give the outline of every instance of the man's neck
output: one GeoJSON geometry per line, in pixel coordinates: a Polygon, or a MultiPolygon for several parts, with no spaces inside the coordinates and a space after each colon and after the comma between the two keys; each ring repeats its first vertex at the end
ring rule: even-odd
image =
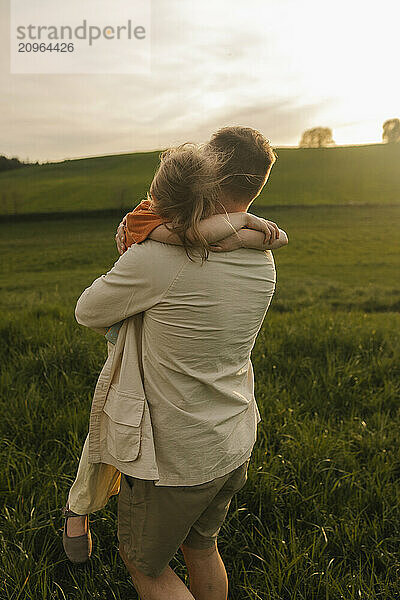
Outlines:
{"type": "Polygon", "coordinates": [[[247,200],[242,202],[237,201],[233,201],[228,198],[221,197],[215,204],[215,214],[225,213],[225,210],[227,213],[238,212],[246,212],[250,206],[252,202],[247,200]]]}

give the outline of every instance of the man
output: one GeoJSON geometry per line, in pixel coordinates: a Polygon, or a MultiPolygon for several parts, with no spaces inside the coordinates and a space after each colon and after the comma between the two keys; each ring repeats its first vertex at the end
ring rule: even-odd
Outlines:
{"type": "MultiPolygon", "coordinates": [[[[254,380],[250,354],[275,290],[276,274],[272,253],[246,249],[211,254],[204,264],[191,260],[181,247],[148,240],[130,248],[107,274],[97,279],[79,298],[75,314],[79,323],[99,331],[123,319],[114,357],[98,380],[99,408],[91,413],[93,463],[100,460],[100,447],[104,447],[100,461],[112,464],[122,472],[118,511],[118,533],[121,555],[142,600],[226,600],[229,587],[226,571],[215,542],[233,496],[243,487],[260,417],[254,394],[254,380]],[[141,336],[141,379],[132,379],[130,365],[137,359],[138,349],[130,333],[134,317],[143,313],[141,336]],[[182,550],[190,577],[190,592],[168,564],[178,548],[182,550]]],[[[224,164],[220,212],[246,212],[267,181],[275,156],[267,141],[259,132],[248,128],[233,127],[220,130],[209,140],[209,151],[229,153],[229,160],[224,164]]],[[[225,248],[230,248],[235,239],[227,238],[225,248]]]]}

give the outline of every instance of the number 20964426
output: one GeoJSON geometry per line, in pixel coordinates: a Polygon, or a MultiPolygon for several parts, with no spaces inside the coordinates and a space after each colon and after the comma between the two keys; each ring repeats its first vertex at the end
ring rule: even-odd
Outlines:
{"type": "Polygon", "coordinates": [[[57,43],[53,44],[51,43],[47,44],[43,42],[39,43],[22,42],[18,44],[18,52],[74,52],[74,45],[72,42],[68,43],[57,43]]]}

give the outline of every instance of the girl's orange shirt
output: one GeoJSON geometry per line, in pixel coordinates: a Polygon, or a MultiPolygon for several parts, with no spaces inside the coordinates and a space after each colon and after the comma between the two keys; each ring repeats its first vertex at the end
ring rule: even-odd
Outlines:
{"type": "MultiPolygon", "coordinates": [[[[157,226],[162,225],[165,221],[152,211],[151,206],[151,201],[147,200],[143,200],[135,209],[126,215],[126,224],[124,228],[125,234],[125,244],[128,248],[133,244],[143,242],[157,226]]],[[[121,321],[108,328],[105,336],[108,341],[114,344],[116,343],[119,331],[122,325],[123,321],[121,321]]]]}
{"type": "Polygon", "coordinates": [[[158,216],[151,208],[151,201],[146,199],[141,202],[135,209],[126,215],[125,238],[125,244],[128,248],[134,243],[139,243],[144,241],[156,227],[163,224],[167,221],[158,216]]]}

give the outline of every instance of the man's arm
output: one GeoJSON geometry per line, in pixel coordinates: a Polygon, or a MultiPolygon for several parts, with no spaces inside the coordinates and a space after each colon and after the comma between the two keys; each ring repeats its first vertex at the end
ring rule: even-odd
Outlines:
{"type": "MultiPolygon", "coordinates": [[[[77,322],[94,330],[99,331],[133,315],[144,311],[158,303],[167,288],[181,268],[175,261],[161,260],[157,250],[158,244],[149,241],[142,244],[134,244],[117,260],[110,271],[96,279],[82,294],[76,303],[75,314],[77,322]]],[[[182,258],[182,266],[187,260],[186,254],[182,258]]]]}

